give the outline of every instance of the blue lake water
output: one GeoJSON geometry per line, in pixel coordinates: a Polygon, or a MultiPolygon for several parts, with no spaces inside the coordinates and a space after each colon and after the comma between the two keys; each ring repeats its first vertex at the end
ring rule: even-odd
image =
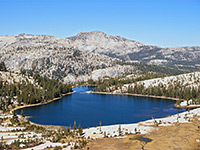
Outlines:
{"type": "MultiPolygon", "coordinates": [[[[109,95],[95,94],[87,93],[87,91],[90,91],[94,88],[86,86],[84,87],[77,87],[73,88],[76,92],[71,95],[66,96],[59,100],[50,103],[46,105],[24,108],[23,111],[25,116],[30,116],[29,120],[36,123],[40,124],[49,125],[56,125],[72,127],[75,120],[78,125],[80,123],[83,128],[98,126],[101,120],[103,126],[104,125],[123,124],[134,123],[150,119],[163,117],[178,113],[184,111],[184,109],[178,109],[174,107],[175,101],[171,100],[163,99],[152,98],[131,96],[123,95],[109,95]]],[[[20,110],[15,111],[19,114],[22,111],[20,110]]]]}

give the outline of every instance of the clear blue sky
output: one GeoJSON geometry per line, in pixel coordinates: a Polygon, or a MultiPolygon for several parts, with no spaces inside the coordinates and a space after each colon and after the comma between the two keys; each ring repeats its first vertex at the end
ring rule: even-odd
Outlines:
{"type": "Polygon", "coordinates": [[[148,44],[166,47],[183,46],[200,46],[200,0],[0,0],[0,35],[15,35],[20,33],[53,35],[59,37],[66,37],[75,35],[80,31],[93,31],[95,30],[102,31],[110,35],[119,35],[129,39],[134,40],[148,44]]]}

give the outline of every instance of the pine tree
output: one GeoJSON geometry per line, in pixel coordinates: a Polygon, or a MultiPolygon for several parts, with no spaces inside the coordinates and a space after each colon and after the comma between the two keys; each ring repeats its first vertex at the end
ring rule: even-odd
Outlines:
{"type": "Polygon", "coordinates": [[[0,71],[7,71],[6,67],[4,62],[1,62],[0,65],[0,71]]]}
{"type": "Polygon", "coordinates": [[[121,126],[120,124],[118,129],[119,135],[121,135],[121,126]]]}
{"type": "Polygon", "coordinates": [[[21,109],[21,110],[21,116],[23,116],[24,118],[23,109],[21,109]]]}
{"type": "Polygon", "coordinates": [[[13,118],[16,118],[17,116],[15,112],[16,111],[11,112],[13,113],[13,118]]]}
{"type": "Polygon", "coordinates": [[[104,130],[104,137],[106,137],[106,132],[104,130]]]}
{"type": "Polygon", "coordinates": [[[79,134],[82,135],[83,131],[80,124],[79,123],[78,130],[79,134]]]}
{"type": "Polygon", "coordinates": [[[102,123],[101,120],[99,124],[100,128],[100,132],[101,131],[101,127],[102,123]]]}
{"type": "Polygon", "coordinates": [[[74,121],[73,129],[75,133],[76,127],[76,121],[74,121]]]}

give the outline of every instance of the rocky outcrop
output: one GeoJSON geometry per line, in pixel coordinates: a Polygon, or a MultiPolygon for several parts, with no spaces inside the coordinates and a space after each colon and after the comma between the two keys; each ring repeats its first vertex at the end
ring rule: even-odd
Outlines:
{"type": "Polygon", "coordinates": [[[145,62],[151,64],[161,65],[165,64],[170,65],[196,65],[200,64],[200,47],[191,47],[169,48],[162,48],[155,46],[150,46],[118,36],[111,36],[99,31],[95,31],[93,32],[79,32],[76,36],[67,38],[60,38],[44,35],[33,35],[21,34],[14,36],[0,36],[0,62],[4,61],[7,68],[13,71],[18,71],[22,68],[36,72],[53,79],[60,80],[64,82],[70,81],[74,82],[82,80],[86,80],[89,78],[96,79],[101,78],[104,76],[116,76],[127,72],[132,73],[137,70],[134,66],[124,65],[133,62],[145,62]]]}
{"type": "Polygon", "coordinates": [[[105,34],[105,33],[97,31],[93,31],[95,32],[79,32],[76,36],[68,38],[67,39],[71,40],[71,44],[78,49],[82,51],[89,51],[94,52],[116,58],[118,58],[126,60],[132,60],[146,62],[146,63],[160,65],[160,64],[171,65],[196,65],[196,66],[200,65],[200,47],[181,47],[167,48],[163,48],[156,46],[152,46],[141,43],[135,41],[129,40],[119,36],[110,36],[105,34]]]}
{"type": "Polygon", "coordinates": [[[87,81],[89,79],[97,80],[102,78],[105,77],[114,77],[122,75],[126,73],[133,73],[137,72],[137,68],[133,67],[135,66],[122,65],[124,66],[119,65],[115,65],[117,66],[110,67],[103,69],[99,69],[92,71],[92,73],[84,75],[81,75],[77,77],[71,74],[70,74],[64,78],[64,82],[66,83],[80,81],[87,81]]]}
{"type": "MultiPolygon", "coordinates": [[[[138,52],[142,49],[140,47],[144,46],[146,45],[135,41],[128,40],[122,37],[118,36],[110,36],[105,34],[105,33],[97,31],[93,31],[95,32],[79,32],[76,36],[68,38],[67,39],[71,40],[71,44],[77,49],[81,50],[82,51],[89,51],[101,54],[104,54],[112,57],[125,58],[128,60],[130,59],[128,55],[126,55],[133,52],[138,52]]],[[[153,48],[153,46],[149,46],[149,48],[153,48]]]]}
{"type": "Polygon", "coordinates": [[[116,75],[120,74],[124,72],[133,72],[134,67],[128,66],[121,66],[117,65],[118,59],[113,58],[95,53],[92,53],[88,51],[81,51],[77,49],[71,47],[69,40],[48,36],[42,36],[26,35],[22,34],[15,36],[9,36],[1,37],[0,44],[0,61],[4,61],[7,67],[8,68],[13,71],[20,71],[21,67],[27,70],[32,70],[44,76],[55,79],[60,80],[64,82],[75,82],[83,80],[85,81],[89,78],[97,79],[105,75],[116,75]],[[110,67],[115,67],[111,69],[110,67]]]}

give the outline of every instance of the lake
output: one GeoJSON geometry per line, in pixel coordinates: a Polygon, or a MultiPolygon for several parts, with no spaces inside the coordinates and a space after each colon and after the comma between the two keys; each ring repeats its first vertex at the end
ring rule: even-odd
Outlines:
{"type": "MultiPolygon", "coordinates": [[[[62,99],[52,102],[46,105],[39,105],[41,106],[23,108],[24,116],[30,116],[29,120],[35,123],[46,125],[58,125],[62,126],[73,127],[74,122],[75,120],[77,125],[80,123],[83,128],[98,126],[100,121],[102,122],[102,125],[125,124],[134,123],[154,118],[159,118],[164,117],[178,113],[184,111],[184,109],[178,109],[174,107],[175,101],[166,99],[150,98],[146,97],[142,97],[123,95],[109,95],[87,93],[93,89],[93,87],[84,86],[73,88],[76,92],[71,95],[64,96],[62,99]]],[[[20,115],[21,110],[15,111],[20,115]]]]}

